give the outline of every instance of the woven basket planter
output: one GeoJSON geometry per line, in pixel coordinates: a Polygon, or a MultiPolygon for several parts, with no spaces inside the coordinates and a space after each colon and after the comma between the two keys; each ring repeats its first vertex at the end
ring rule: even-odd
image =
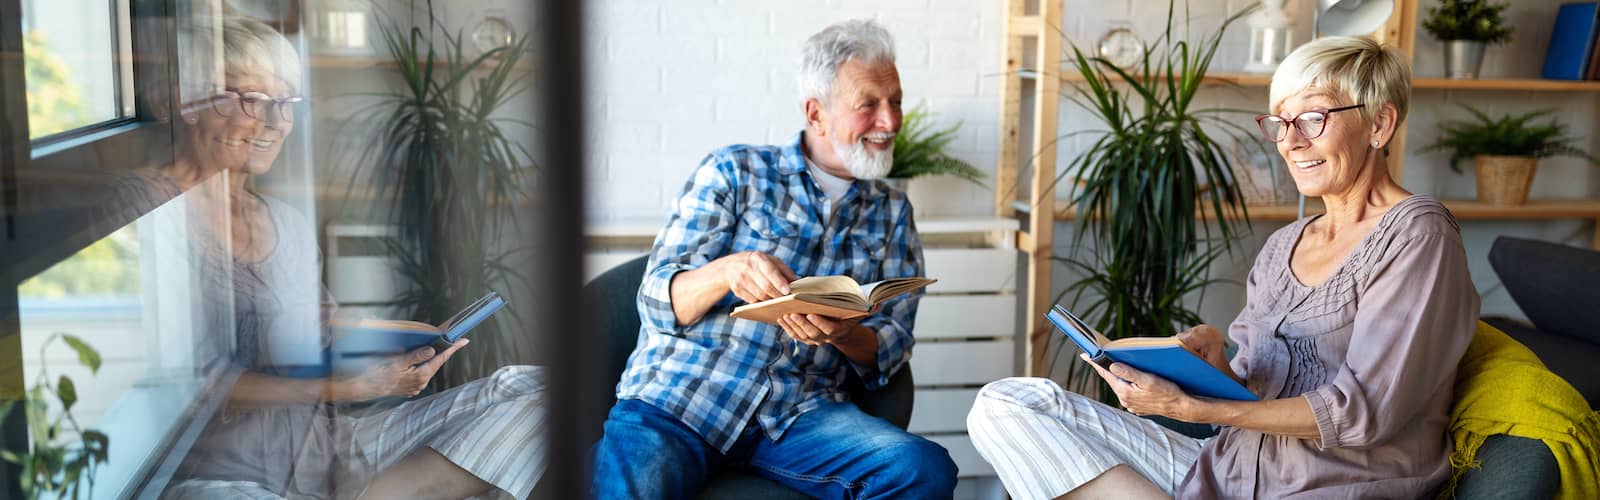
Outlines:
{"type": "Polygon", "coordinates": [[[1494,205],[1522,205],[1526,200],[1538,161],[1536,157],[1478,155],[1474,159],[1479,200],[1494,205]]]}

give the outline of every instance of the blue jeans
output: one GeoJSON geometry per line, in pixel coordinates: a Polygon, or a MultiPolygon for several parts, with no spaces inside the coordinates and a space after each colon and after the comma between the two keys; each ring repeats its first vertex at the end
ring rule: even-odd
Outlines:
{"type": "Polygon", "coordinates": [[[698,495],[708,477],[727,467],[745,469],[814,497],[862,499],[891,498],[951,499],[956,481],[956,467],[944,447],[862,412],[853,403],[827,403],[800,416],[778,441],[769,440],[753,421],[725,455],[672,415],[639,400],[620,400],[612,409],[604,426],[604,436],[594,449],[594,497],[602,499],[688,499],[698,495]]]}

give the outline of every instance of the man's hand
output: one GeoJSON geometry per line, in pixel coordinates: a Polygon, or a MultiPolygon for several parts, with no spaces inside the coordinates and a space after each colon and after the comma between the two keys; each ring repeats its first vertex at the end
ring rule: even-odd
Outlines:
{"type": "Polygon", "coordinates": [[[1181,420],[1190,421],[1182,411],[1193,398],[1184,392],[1175,384],[1158,376],[1141,371],[1122,363],[1112,363],[1109,371],[1092,362],[1085,353],[1079,356],[1091,365],[1096,371],[1110,386],[1118,397],[1124,409],[1136,415],[1162,415],[1181,420]]]}
{"type": "Polygon", "coordinates": [[[859,324],[859,320],[839,320],[815,314],[787,314],[778,318],[779,325],[784,329],[786,333],[799,342],[817,346],[835,343],[853,332],[854,328],[859,324]]]}
{"type": "Polygon", "coordinates": [[[1202,324],[1180,333],[1176,336],[1185,348],[1229,376],[1238,379],[1231,368],[1225,350],[1225,341],[1223,333],[1212,326],[1202,324]]]}
{"type": "Polygon", "coordinates": [[[718,275],[729,291],[742,300],[753,303],[789,294],[789,283],[797,279],[795,273],[781,260],[771,255],[756,251],[748,251],[722,257],[714,261],[718,275]]]}
{"type": "Polygon", "coordinates": [[[423,347],[405,354],[392,356],[370,367],[358,375],[349,378],[335,379],[331,383],[329,400],[337,401],[364,401],[389,396],[411,397],[419,394],[431,378],[454,353],[469,343],[469,339],[461,338],[444,351],[435,355],[433,347],[423,347]]]}
{"type": "Polygon", "coordinates": [[[788,335],[797,341],[812,345],[832,345],[847,357],[858,364],[865,366],[871,366],[876,358],[878,344],[876,334],[870,329],[860,325],[860,319],[848,320],[839,320],[815,314],[788,314],[778,318],[778,323],[788,335]]]}

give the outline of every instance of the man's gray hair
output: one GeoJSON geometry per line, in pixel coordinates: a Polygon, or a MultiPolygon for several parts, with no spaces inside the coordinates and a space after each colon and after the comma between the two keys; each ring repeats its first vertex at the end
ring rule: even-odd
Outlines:
{"type": "Polygon", "coordinates": [[[872,20],[847,20],[829,26],[809,38],[804,45],[802,62],[798,80],[803,99],[815,99],[825,103],[831,95],[839,67],[847,61],[854,60],[866,63],[894,62],[895,58],[893,38],[887,30],[872,20]]]}

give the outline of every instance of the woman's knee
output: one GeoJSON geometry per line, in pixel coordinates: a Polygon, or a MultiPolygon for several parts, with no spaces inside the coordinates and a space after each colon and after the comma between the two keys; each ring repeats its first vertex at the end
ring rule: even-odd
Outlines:
{"type": "Polygon", "coordinates": [[[989,408],[997,406],[1037,411],[1043,410],[1060,405],[1063,400],[1075,395],[1062,389],[1050,379],[1033,377],[1012,377],[986,384],[979,392],[974,405],[973,414],[977,414],[980,408],[989,408]]]}

